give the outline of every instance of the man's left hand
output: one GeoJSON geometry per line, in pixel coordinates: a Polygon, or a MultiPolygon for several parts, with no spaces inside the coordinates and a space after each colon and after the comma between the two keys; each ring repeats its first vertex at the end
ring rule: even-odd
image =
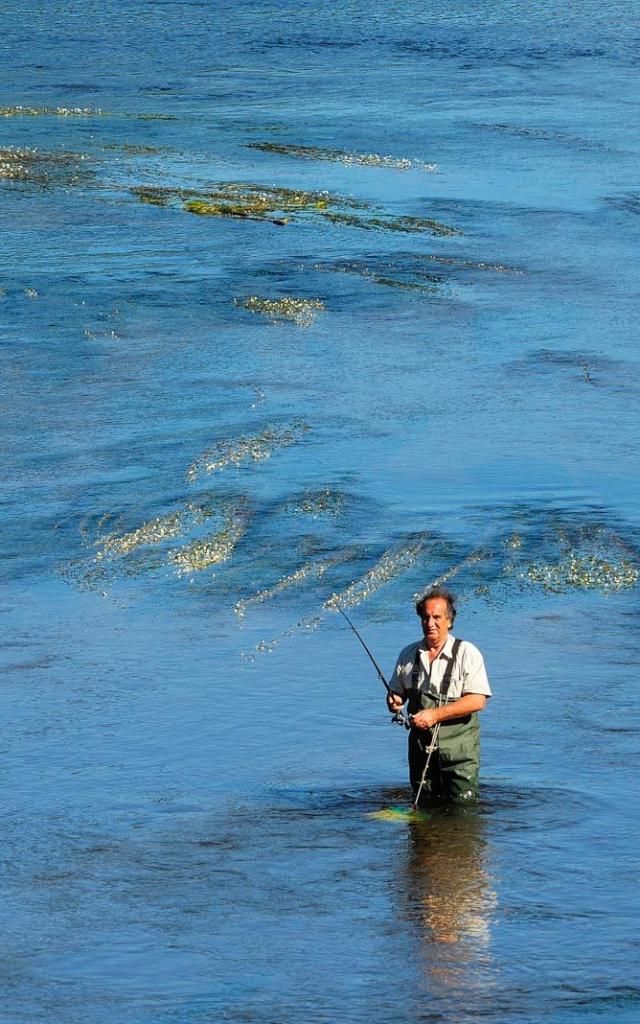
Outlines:
{"type": "Polygon", "coordinates": [[[411,725],[419,729],[431,729],[436,724],[437,720],[436,709],[423,709],[410,717],[411,725]]]}

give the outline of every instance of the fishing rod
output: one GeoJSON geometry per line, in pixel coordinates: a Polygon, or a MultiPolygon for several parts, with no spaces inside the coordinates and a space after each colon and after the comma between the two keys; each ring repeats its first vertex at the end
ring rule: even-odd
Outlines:
{"type": "MultiPolygon", "coordinates": [[[[433,727],[431,733],[431,742],[425,752],[426,758],[418,789],[414,797],[412,808],[418,811],[420,798],[421,794],[426,782],[428,770],[432,755],[439,745],[439,735],[441,726],[441,722],[437,722],[433,727]]],[[[448,704],[449,697],[446,693],[443,701],[439,700],[438,707],[442,707],[448,704]]]]}
{"type": "MultiPolygon", "coordinates": [[[[335,606],[346,621],[362,646],[374,667],[380,680],[384,686],[388,695],[394,694],[382,671],[372,653],[361,635],[340,605],[336,602],[335,606]]],[[[402,711],[397,711],[390,720],[394,723],[404,725],[407,730],[410,726],[408,719],[402,711]]]]}
{"type": "Polygon", "coordinates": [[[440,729],[440,722],[437,722],[433,728],[431,741],[429,746],[425,753],[427,754],[418,789],[415,795],[412,806],[413,810],[417,810],[419,806],[420,797],[426,781],[430,761],[435,749],[437,749],[440,729]]]}

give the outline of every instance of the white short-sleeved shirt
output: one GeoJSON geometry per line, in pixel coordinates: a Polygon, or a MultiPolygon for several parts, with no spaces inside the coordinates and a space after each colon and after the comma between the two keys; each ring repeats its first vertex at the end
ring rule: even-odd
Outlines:
{"type": "MultiPolygon", "coordinates": [[[[416,651],[419,650],[421,669],[417,687],[438,699],[442,682],[448,663],[452,656],[454,637],[449,634],[443,648],[435,659],[430,663],[425,641],[417,641],[408,645],[400,652],[390,684],[391,690],[402,696],[406,696],[406,692],[412,688],[412,675],[416,651]]],[[[448,690],[447,699],[454,700],[468,693],[482,694],[488,698],[492,695],[482,655],[474,645],[467,641],[461,641],[448,690]]]]}

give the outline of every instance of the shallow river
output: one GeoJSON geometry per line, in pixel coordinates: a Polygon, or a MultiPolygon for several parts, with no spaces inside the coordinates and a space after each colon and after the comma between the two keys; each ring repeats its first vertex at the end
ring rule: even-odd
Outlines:
{"type": "Polygon", "coordinates": [[[2,321],[2,669],[3,887],[0,1020],[5,1024],[253,1024],[562,1023],[636,1022],[640,1009],[637,871],[639,576],[637,274],[640,210],[637,73],[640,13],[628,0],[525,3],[521,0],[230,3],[72,0],[68,4],[6,3],[1,30],[0,189],[3,216],[2,321]],[[456,631],[482,648],[495,694],[483,716],[483,790],[478,808],[421,821],[386,820],[375,812],[407,804],[404,732],[388,723],[382,686],[336,609],[336,594],[388,673],[400,648],[417,636],[413,597],[438,579],[456,588],[461,603],[456,631]]]}

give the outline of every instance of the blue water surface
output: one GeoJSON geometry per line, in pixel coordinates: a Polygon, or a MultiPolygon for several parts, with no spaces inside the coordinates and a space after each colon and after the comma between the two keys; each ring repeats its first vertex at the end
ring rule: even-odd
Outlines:
{"type": "Polygon", "coordinates": [[[1,14],[0,177],[4,254],[1,279],[2,611],[3,932],[1,1021],[11,1024],[191,1024],[196,1022],[586,1024],[637,1020],[638,604],[638,250],[640,208],[637,76],[640,12],[629,0],[519,1],[230,2],[73,1],[6,3],[1,14]],[[376,673],[331,604],[337,594],[389,673],[399,648],[417,635],[412,601],[434,581],[448,582],[460,595],[457,631],[484,651],[495,695],[483,717],[483,792],[478,809],[417,822],[382,820],[374,812],[408,803],[403,732],[389,725],[376,673]],[[198,216],[193,201],[219,207],[198,216]]]}

